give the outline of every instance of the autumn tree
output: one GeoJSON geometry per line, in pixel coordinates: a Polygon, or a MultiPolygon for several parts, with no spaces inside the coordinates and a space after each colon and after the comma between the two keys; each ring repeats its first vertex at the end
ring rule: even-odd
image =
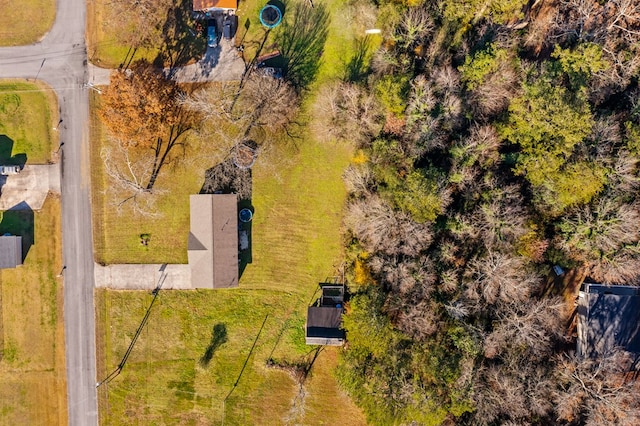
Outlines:
{"type": "Polygon", "coordinates": [[[155,69],[148,62],[138,61],[128,70],[121,70],[112,74],[111,83],[103,93],[100,117],[116,147],[105,147],[101,154],[104,160],[108,175],[128,189],[133,199],[141,193],[151,193],[161,170],[168,164],[179,160],[179,155],[175,152],[178,147],[184,152],[184,134],[193,127],[195,116],[193,112],[183,108],[178,100],[182,93],[175,82],[166,79],[160,70],[155,69]]]}

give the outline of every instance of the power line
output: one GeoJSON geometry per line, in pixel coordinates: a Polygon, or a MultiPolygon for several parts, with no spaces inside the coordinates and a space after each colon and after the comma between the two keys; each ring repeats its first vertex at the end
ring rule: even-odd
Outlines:
{"type": "Polygon", "coordinates": [[[126,363],[134,347],[136,342],[148,320],[153,306],[160,292],[162,286],[168,274],[163,270],[157,286],[153,291],[154,296],[131,342],[121,361],[115,369],[104,379],[95,386],[99,387],[103,384],[108,383],[114,379],[120,374],[126,363]]]}

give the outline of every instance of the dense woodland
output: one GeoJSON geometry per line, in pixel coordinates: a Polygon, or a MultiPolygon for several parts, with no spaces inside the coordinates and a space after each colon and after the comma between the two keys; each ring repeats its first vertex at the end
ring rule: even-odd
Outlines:
{"type": "Polygon", "coordinates": [[[359,152],[344,176],[350,195],[345,218],[352,293],[344,323],[349,338],[337,375],[374,424],[640,424],[640,398],[632,382],[621,380],[625,364],[617,352],[599,361],[577,359],[569,320],[574,309],[575,288],[585,276],[600,283],[633,284],[640,278],[640,200],[638,196],[638,161],[640,153],[640,91],[637,84],[640,61],[640,3],[632,0],[573,0],[528,2],[521,0],[442,0],[435,2],[381,0],[370,7],[383,31],[383,44],[372,54],[367,53],[368,39],[361,40],[362,52],[350,60],[344,80],[320,93],[318,103],[319,133],[327,139],[355,143],[359,152]],[[579,277],[562,288],[549,285],[554,264],[579,277]]]}

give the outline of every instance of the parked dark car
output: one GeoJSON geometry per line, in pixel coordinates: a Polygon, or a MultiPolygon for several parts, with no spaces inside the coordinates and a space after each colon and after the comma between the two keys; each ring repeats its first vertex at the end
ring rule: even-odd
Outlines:
{"type": "Polygon", "coordinates": [[[225,19],[223,23],[223,37],[228,40],[231,40],[234,36],[236,31],[237,25],[237,15],[228,15],[225,19]]]}
{"type": "Polygon", "coordinates": [[[216,26],[216,23],[214,19],[208,21],[207,34],[207,43],[208,47],[213,48],[217,47],[219,42],[218,38],[218,34],[216,26]]]}

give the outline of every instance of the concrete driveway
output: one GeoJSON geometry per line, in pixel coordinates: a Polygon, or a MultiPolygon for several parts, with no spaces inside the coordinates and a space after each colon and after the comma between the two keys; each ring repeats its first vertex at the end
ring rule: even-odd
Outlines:
{"type": "Polygon", "coordinates": [[[245,70],[245,65],[236,48],[233,40],[226,40],[222,39],[218,47],[212,48],[209,47],[201,60],[194,64],[165,70],[166,74],[174,80],[181,83],[205,82],[210,81],[240,81],[245,70]]]}
{"type": "Polygon", "coordinates": [[[52,164],[50,165],[28,165],[23,168],[19,174],[6,176],[0,176],[0,210],[7,210],[25,201],[32,210],[40,210],[50,190],[60,194],[60,169],[59,164],[52,164]]]}
{"type": "Polygon", "coordinates": [[[100,287],[118,290],[153,290],[162,282],[162,289],[192,289],[191,284],[191,272],[188,264],[118,264],[103,266],[96,264],[94,268],[95,276],[95,283],[96,287],[100,287]]]}

